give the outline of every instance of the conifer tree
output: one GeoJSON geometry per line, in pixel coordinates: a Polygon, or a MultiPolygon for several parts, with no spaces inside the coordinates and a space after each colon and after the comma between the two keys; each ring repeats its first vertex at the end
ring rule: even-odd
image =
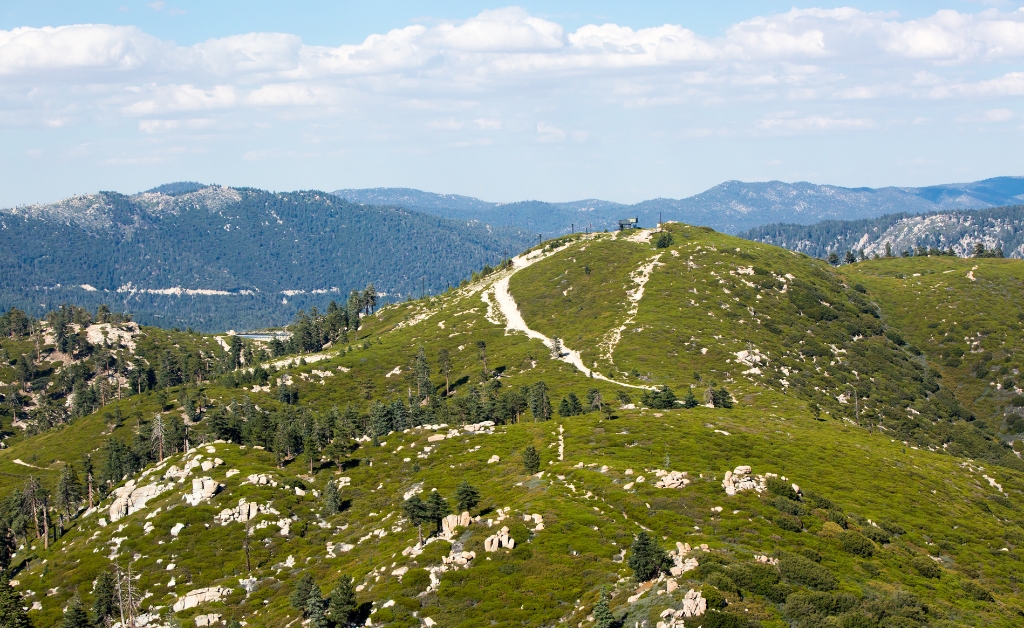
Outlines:
{"type": "Polygon", "coordinates": [[[523,463],[526,473],[531,474],[537,473],[539,471],[540,463],[540,458],[536,448],[532,445],[528,445],[524,450],[522,456],[523,463]]]}
{"type": "Polygon", "coordinates": [[[455,497],[457,508],[461,511],[471,511],[480,501],[480,493],[476,488],[470,485],[467,481],[463,480],[458,486],[456,490],[455,497]]]}
{"type": "Polygon", "coordinates": [[[325,514],[330,515],[339,513],[341,509],[341,499],[337,484],[329,479],[325,487],[323,498],[325,514]]]}
{"type": "Polygon", "coordinates": [[[448,503],[437,491],[433,491],[424,502],[429,513],[431,519],[436,525],[436,530],[439,534],[442,529],[442,519],[451,513],[451,509],[448,503]]]}
{"type": "Polygon", "coordinates": [[[687,391],[683,399],[683,404],[685,408],[691,409],[696,407],[700,404],[697,399],[693,393],[692,387],[687,389],[687,391]]]}
{"type": "Polygon", "coordinates": [[[0,626],[7,628],[31,628],[32,625],[24,608],[24,603],[23,599],[19,593],[11,587],[5,576],[0,578],[0,626]]]}
{"type": "Polygon", "coordinates": [[[645,582],[654,578],[664,569],[668,567],[669,561],[667,554],[645,531],[641,531],[635,539],[630,548],[630,556],[628,560],[628,565],[633,571],[637,582],[645,582]]]}
{"type": "Polygon", "coordinates": [[[327,603],[323,598],[319,587],[314,585],[310,590],[309,596],[307,600],[304,612],[308,620],[308,625],[311,628],[329,628],[329,621],[327,617],[327,603]]]}
{"type": "Polygon", "coordinates": [[[76,595],[70,601],[65,610],[60,628],[93,628],[93,624],[91,623],[87,614],[82,605],[80,598],[76,595]]]}
{"type": "Polygon", "coordinates": [[[80,480],[74,468],[70,463],[66,463],[63,467],[56,491],[56,498],[57,506],[63,510],[70,521],[72,510],[76,510],[82,496],[82,489],[80,480]]]}
{"type": "Polygon", "coordinates": [[[421,546],[423,541],[422,534],[422,525],[433,520],[429,508],[418,496],[414,494],[403,503],[403,511],[412,524],[417,526],[418,531],[419,543],[421,546]]]}
{"type": "Polygon", "coordinates": [[[338,627],[347,627],[355,621],[358,610],[353,578],[344,574],[330,594],[328,605],[328,616],[338,627]]]}
{"type": "Polygon", "coordinates": [[[296,581],[292,592],[289,598],[290,604],[295,608],[304,612],[307,606],[307,603],[314,588],[319,592],[319,590],[312,576],[309,572],[304,572],[296,581]]]}
{"type": "Polygon", "coordinates": [[[615,625],[615,618],[609,607],[609,595],[606,589],[602,589],[599,599],[593,610],[594,624],[594,628],[613,628],[615,625]]]}
{"type": "Polygon", "coordinates": [[[110,572],[104,571],[98,577],[94,589],[93,614],[97,624],[104,625],[105,619],[113,617],[117,606],[115,599],[116,593],[115,579],[110,572]]]}
{"type": "Polygon", "coordinates": [[[448,350],[443,348],[439,351],[438,358],[439,373],[445,376],[446,390],[446,398],[450,393],[450,375],[452,367],[448,350]]]}

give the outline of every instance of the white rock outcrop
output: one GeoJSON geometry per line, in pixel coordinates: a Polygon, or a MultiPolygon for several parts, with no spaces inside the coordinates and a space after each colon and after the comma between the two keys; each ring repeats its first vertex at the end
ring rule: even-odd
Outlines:
{"type": "Polygon", "coordinates": [[[258,485],[268,485],[274,487],[278,485],[277,481],[273,479],[270,475],[264,474],[252,474],[247,477],[247,483],[258,485]]]}
{"type": "Polygon", "coordinates": [[[238,506],[222,510],[217,516],[215,520],[220,522],[223,526],[233,522],[245,523],[253,519],[258,515],[264,513],[279,515],[280,513],[268,505],[261,505],[255,502],[247,502],[243,497],[239,502],[238,506]]]}
{"type": "Polygon", "coordinates": [[[472,520],[468,512],[464,512],[460,515],[452,514],[448,515],[442,519],[442,535],[447,538],[451,538],[458,527],[467,527],[471,524],[472,520]]]}
{"type": "Polygon", "coordinates": [[[108,512],[111,523],[145,508],[148,501],[173,488],[173,484],[162,484],[156,483],[143,486],[136,486],[135,480],[129,480],[126,484],[114,492],[114,501],[109,508],[108,512]]]}
{"type": "Polygon", "coordinates": [[[657,470],[656,475],[660,478],[655,485],[658,488],[682,488],[690,483],[686,472],[657,470]]]}
{"type": "Polygon", "coordinates": [[[180,612],[187,609],[195,607],[203,603],[220,601],[231,593],[231,588],[215,587],[193,590],[177,600],[173,605],[174,612],[180,612]]]}
{"type": "Polygon", "coordinates": [[[676,549],[669,552],[669,557],[673,562],[673,566],[669,569],[672,576],[678,576],[695,569],[700,565],[694,557],[687,557],[691,550],[690,544],[686,543],[676,542],[676,549]]]}
{"type": "Polygon", "coordinates": [[[737,467],[732,471],[726,471],[722,484],[727,494],[731,496],[739,492],[749,490],[754,490],[759,493],[763,492],[766,488],[767,477],[770,475],[753,475],[751,466],[746,465],[742,465],[737,467]]]}
{"type": "Polygon", "coordinates": [[[486,552],[494,552],[501,548],[513,549],[515,546],[515,542],[513,538],[509,536],[509,527],[503,526],[496,535],[492,535],[486,538],[484,542],[484,547],[486,552]]]}
{"type": "Polygon", "coordinates": [[[198,505],[201,501],[208,500],[214,496],[222,486],[210,477],[204,477],[202,478],[196,478],[192,480],[192,492],[184,496],[184,500],[190,505],[194,506],[198,505]]]}

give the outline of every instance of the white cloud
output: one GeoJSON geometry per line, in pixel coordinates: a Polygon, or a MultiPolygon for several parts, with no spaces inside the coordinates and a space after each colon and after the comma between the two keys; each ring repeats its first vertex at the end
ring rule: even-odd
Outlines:
{"type": "Polygon", "coordinates": [[[564,141],[567,135],[566,131],[546,122],[539,122],[537,125],[537,132],[539,141],[547,143],[551,143],[564,141]]]}
{"type": "MultiPolygon", "coordinates": [[[[803,132],[864,128],[878,114],[854,110],[837,117],[816,115],[812,103],[842,100],[847,107],[868,107],[857,102],[1016,98],[1024,94],[1024,72],[1010,72],[993,77],[993,68],[1024,61],[1024,10],[1005,12],[990,8],[974,14],[944,10],[922,19],[901,20],[897,15],[851,9],[798,9],[738,22],[716,37],[704,37],[679,24],[637,29],[617,24],[587,24],[567,33],[560,24],[511,7],[481,12],[468,20],[409,26],[369,35],[361,43],[313,47],[290,33],[243,33],[184,46],[149,35],[136,27],[88,24],[0,31],[0,118],[7,124],[76,125],[120,115],[139,119],[138,131],[153,135],[170,129],[176,115],[225,116],[248,109],[255,115],[288,116],[300,109],[302,117],[332,119],[357,115],[391,126],[411,114],[417,127],[535,133],[544,142],[586,138],[566,112],[589,107],[714,109],[730,103],[755,108],[770,102],[808,103],[808,110],[790,119],[756,112],[746,118],[749,127],[772,132],[803,132]],[[561,113],[544,109],[555,101],[561,113]]],[[[719,122],[685,126],[718,128],[719,122]]]]}
{"type": "Polygon", "coordinates": [[[799,133],[838,130],[847,130],[868,129],[876,126],[872,119],[862,118],[835,117],[829,116],[817,115],[802,117],[798,117],[791,115],[781,115],[776,117],[770,117],[760,120],[757,125],[759,130],[775,133],[799,133]]]}

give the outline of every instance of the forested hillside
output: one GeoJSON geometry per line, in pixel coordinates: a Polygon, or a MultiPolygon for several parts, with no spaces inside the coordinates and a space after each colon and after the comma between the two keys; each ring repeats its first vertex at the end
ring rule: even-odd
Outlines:
{"type": "Polygon", "coordinates": [[[1024,551],[1024,393],[1022,387],[1024,261],[924,255],[860,261],[834,268],[820,259],[692,226],[669,224],[663,228],[548,240],[442,294],[374,308],[372,291],[293,321],[288,338],[259,339],[154,330],[109,313],[64,308],[39,321],[10,310],[2,317],[4,441],[0,456],[0,565],[8,569],[11,587],[0,587],[0,619],[39,626],[133,622],[150,626],[453,626],[843,627],[879,628],[1017,626],[1024,610],[1018,575],[1024,551]],[[60,421],[45,423],[45,405],[71,408],[60,421]]]}
{"type": "Polygon", "coordinates": [[[775,245],[824,259],[832,252],[842,257],[847,250],[857,255],[878,256],[912,254],[939,250],[963,257],[973,256],[979,243],[987,250],[999,249],[1007,257],[1024,258],[1024,205],[1015,206],[969,211],[934,212],[916,216],[902,213],[860,220],[832,220],[810,225],[788,224],[773,224],[755,228],[740,234],[744,238],[775,245]]]}
{"type": "Polygon", "coordinates": [[[0,211],[0,302],[37,315],[68,301],[94,310],[99,304],[134,313],[137,322],[207,330],[246,329],[286,323],[298,308],[325,307],[330,299],[345,301],[350,291],[372,284],[383,299],[402,299],[425,290],[435,293],[465,278],[487,263],[493,264],[521,249],[532,237],[516,229],[447,220],[399,208],[355,205],[318,191],[275,193],[260,190],[179,184],[132,196],[109,192],[71,198],[56,204],[21,207],[0,211]]]}

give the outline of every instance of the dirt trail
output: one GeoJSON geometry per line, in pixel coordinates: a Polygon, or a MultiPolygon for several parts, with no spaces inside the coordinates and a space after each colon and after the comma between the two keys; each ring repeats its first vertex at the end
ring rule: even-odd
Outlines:
{"type": "MultiPolygon", "coordinates": [[[[567,245],[546,254],[541,251],[534,251],[522,256],[518,256],[512,259],[512,269],[494,283],[492,288],[484,291],[481,299],[487,304],[489,313],[491,313],[492,302],[489,296],[493,293],[495,302],[505,322],[506,334],[520,332],[525,334],[530,338],[541,340],[549,349],[554,350],[554,342],[550,337],[530,328],[526,323],[509,289],[509,281],[515,273],[533,264],[570,246],[567,245]]],[[[558,359],[574,366],[587,376],[630,388],[645,389],[649,387],[619,382],[587,368],[583,362],[580,353],[562,344],[558,359]]],[[[498,321],[487,316],[493,323],[498,321]]]]}

